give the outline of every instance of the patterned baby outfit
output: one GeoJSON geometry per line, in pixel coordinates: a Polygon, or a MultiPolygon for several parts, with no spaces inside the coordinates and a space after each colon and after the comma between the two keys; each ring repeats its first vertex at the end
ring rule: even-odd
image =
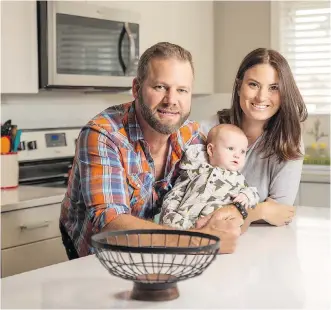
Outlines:
{"type": "Polygon", "coordinates": [[[160,223],[179,229],[188,229],[194,226],[196,221],[199,217],[208,215],[219,208],[223,205],[231,204],[233,200],[233,196],[243,192],[248,198],[248,204],[252,207],[256,205],[259,201],[259,196],[256,187],[248,187],[244,177],[240,172],[227,170],[219,167],[214,167],[208,163],[208,158],[205,145],[192,145],[187,150],[181,161],[180,166],[182,170],[172,190],[169,191],[164,198],[160,218],[160,223]]]}

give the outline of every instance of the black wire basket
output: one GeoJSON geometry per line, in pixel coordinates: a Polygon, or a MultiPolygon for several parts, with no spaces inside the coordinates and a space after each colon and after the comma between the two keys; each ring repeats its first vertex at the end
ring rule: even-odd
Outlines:
{"type": "Polygon", "coordinates": [[[158,301],[169,300],[177,298],[179,294],[177,286],[177,282],[198,276],[213,262],[219,249],[220,241],[218,237],[198,232],[174,230],[129,230],[125,231],[104,232],[92,236],[91,243],[95,250],[97,257],[103,266],[113,275],[125,279],[133,281],[134,285],[131,295],[131,299],[158,301]]]}

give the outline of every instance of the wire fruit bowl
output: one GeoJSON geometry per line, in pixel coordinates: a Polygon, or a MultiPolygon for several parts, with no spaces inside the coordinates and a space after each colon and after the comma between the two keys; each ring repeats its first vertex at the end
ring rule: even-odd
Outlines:
{"type": "Polygon", "coordinates": [[[213,262],[219,249],[220,243],[220,239],[215,236],[198,232],[174,230],[154,230],[133,230],[106,232],[100,233],[92,236],[91,243],[95,250],[97,257],[103,266],[113,275],[124,279],[133,281],[134,285],[131,295],[131,299],[141,300],[158,301],[171,300],[177,298],[179,294],[177,286],[177,282],[198,276],[213,262]]]}

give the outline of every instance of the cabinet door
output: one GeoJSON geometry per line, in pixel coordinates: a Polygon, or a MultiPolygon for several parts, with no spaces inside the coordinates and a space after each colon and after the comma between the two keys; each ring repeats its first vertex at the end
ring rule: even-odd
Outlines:
{"type": "Polygon", "coordinates": [[[61,206],[60,204],[53,204],[51,205],[43,206],[12,211],[1,213],[1,248],[3,249],[38,241],[40,240],[52,238],[60,236],[59,223],[60,210],[61,206]]]}
{"type": "Polygon", "coordinates": [[[3,250],[1,252],[2,259],[1,262],[1,277],[5,277],[28,271],[44,267],[66,261],[68,260],[64,246],[63,246],[61,237],[57,238],[49,239],[42,241],[28,244],[3,250]]]}
{"type": "Polygon", "coordinates": [[[326,183],[317,183],[305,182],[301,182],[300,185],[300,205],[302,206],[325,207],[330,207],[330,184],[326,183]]]}
{"type": "Polygon", "coordinates": [[[38,62],[37,39],[37,28],[36,5],[36,1],[1,1],[1,93],[38,93],[38,62]]]}

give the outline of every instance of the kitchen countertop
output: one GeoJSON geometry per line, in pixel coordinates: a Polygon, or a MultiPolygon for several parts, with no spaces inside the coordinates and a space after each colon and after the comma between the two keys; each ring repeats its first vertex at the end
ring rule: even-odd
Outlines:
{"type": "MultiPolygon", "coordinates": [[[[54,187],[32,186],[19,186],[17,189],[1,190],[1,212],[5,212],[27,208],[34,207],[51,204],[60,203],[62,202],[64,195],[66,191],[66,188],[54,187]]],[[[301,182],[330,183],[330,166],[304,165],[302,172],[301,182]]]]}
{"type": "Polygon", "coordinates": [[[1,212],[5,212],[27,208],[58,203],[62,201],[67,188],[46,187],[40,186],[19,186],[17,189],[1,190],[1,212]]]}
{"type": "Polygon", "coordinates": [[[147,302],[130,300],[129,296],[133,283],[110,275],[93,255],[2,279],[2,308],[97,308],[118,309],[122,308],[157,309],[165,308],[169,309],[180,308],[192,309],[203,308],[214,309],[231,308],[235,309],[268,308],[330,309],[330,278],[331,274],[330,261],[330,208],[297,207],[297,217],[289,226],[279,227],[260,225],[253,226],[240,238],[236,252],[230,255],[220,255],[201,276],[178,283],[180,296],[176,300],[164,302],[147,302]]]}

